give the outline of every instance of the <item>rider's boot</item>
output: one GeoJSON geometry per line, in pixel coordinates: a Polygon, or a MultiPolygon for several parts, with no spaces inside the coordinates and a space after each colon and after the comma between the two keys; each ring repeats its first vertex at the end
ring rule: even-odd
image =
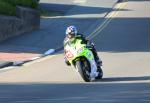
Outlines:
{"type": "Polygon", "coordinates": [[[95,56],[95,60],[97,65],[97,68],[101,68],[102,64],[102,62],[98,56],[99,55],[95,56]]]}
{"type": "Polygon", "coordinates": [[[94,56],[97,66],[97,68],[101,68],[99,67],[102,66],[102,62],[98,56],[96,49],[93,43],[89,43],[87,44],[88,46],[87,47],[91,50],[94,56]]]}
{"type": "Polygon", "coordinates": [[[102,62],[98,56],[98,55],[95,48],[92,49],[92,50],[96,63],[98,68],[100,68],[101,65],[102,67],[102,62]]]}

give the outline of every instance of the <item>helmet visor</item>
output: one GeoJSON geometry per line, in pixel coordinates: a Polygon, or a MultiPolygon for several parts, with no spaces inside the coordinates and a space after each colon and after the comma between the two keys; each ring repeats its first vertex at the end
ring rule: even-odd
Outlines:
{"type": "Polygon", "coordinates": [[[71,33],[68,34],[68,38],[70,39],[76,36],[75,35],[72,31],[71,33]]]}

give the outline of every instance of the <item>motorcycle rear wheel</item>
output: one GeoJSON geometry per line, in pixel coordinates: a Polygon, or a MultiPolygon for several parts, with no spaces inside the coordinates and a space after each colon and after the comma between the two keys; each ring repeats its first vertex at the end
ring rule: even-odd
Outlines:
{"type": "Polygon", "coordinates": [[[99,73],[97,77],[94,79],[102,79],[103,75],[103,71],[101,67],[100,68],[99,67],[97,71],[99,72],[99,73]]]}

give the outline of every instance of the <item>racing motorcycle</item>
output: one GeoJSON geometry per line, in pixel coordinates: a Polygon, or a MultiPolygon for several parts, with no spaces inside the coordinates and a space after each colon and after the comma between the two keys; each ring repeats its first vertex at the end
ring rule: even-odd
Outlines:
{"type": "Polygon", "coordinates": [[[94,56],[91,50],[87,48],[86,44],[84,44],[83,45],[82,40],[78,39],[74,39],[76,40],[72,41],[73,43],[70,42],[65,45],[64,48],[65,52],[65,56],[69,62],[76,70],[77,71],[78,71],[80,75],[83,79],[84,81],[88,82],[92,81],[96,79],[102,79],[103,75],[103,71],[102,71],[101,67],[98,68],[94,58],[94,56]]]}

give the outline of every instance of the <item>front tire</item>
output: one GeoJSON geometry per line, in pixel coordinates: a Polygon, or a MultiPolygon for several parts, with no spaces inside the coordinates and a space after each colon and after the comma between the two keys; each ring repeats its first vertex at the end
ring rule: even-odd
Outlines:
{"type": "MultiPolygon", "coordinates": [[[[81,62],[83,61],[76,61],[76,66],[78,69],[78,71],[85,82],[90,82],[91,80],[90,75],[87,75],[90,74],[87,68],[88,67],[86,67],[84,62],[86,62],[88,61],[81,62]],[[87,73],[88,71],[88,74],[87,73]]],[[[87,63],[87,64],[88,64],[89,63],[87,63]]]]}

